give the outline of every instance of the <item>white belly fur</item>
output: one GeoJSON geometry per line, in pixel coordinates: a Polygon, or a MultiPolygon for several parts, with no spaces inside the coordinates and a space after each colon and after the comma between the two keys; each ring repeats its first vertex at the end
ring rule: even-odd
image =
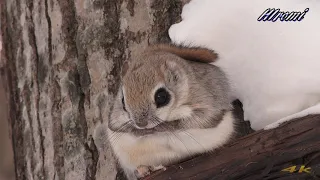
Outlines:
{"type": "Polygon", "coordinates": [[[156,166],[161,165],[166,165],[173,161],[192,155],[210,151],[226,143],[231,137],[234,131],[234,118],[232,112],[226,113],[221,122],[217,127],[208,129],[191,129],[181,132],[175,132],[175,134],[167,132],[165,133],[161,133],[140,138],[124,133],[115,141],[111,141],[114,152],[118,159],[122,167],[125,167],[129,170],[135,170],[140,165],[156,166]]]}

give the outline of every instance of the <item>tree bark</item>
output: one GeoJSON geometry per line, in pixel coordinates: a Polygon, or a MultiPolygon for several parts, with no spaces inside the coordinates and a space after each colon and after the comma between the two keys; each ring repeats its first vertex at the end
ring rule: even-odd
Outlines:
{"type": "Polygon", "coordinates": [[[236,140],[222,148],[217,150],[211,154],[202,155],[184,162],[170,166],[164,171],[159,171],[147,177],[143,180],[162,180],[167,179],[178,180],[182,180],[186,179],[191,180],[240,180],[270,180],[274,179],[289,180],[307,180],[320,179],[320,115],[313,115],[291,121],[275,129],[265,131],[261,130],[236,140]]]}
{"type": "Polygon", "coordinates": [[[34,179],[98,180],[114,179],[116,173],[113,158],[103,133],[104,125],[107,120],[109,111],[119,84],[119,70],[124,60],[135,54],[140,53],[143,48],[152,43],[169,41],[167,31],[171,24],[179,21],[183,0],[76,0],[4,0],[1,5],[1,33],[4,44],[0,63],[1,77],[7,88],[8,112],[8,121],[11,125],[14,151],[15,172],[17,180],[34,179]]]}
{"type": "MultiPolygon", "coordinates": [[[[14,174],[13,155],[10,132],[11,132],[11,129],[7,120],[7,110],[5,94],[4,88],[4,84],[1,78],[0,79],[0,180],[13,180],[15,179],[14,174]]],[[[0,69],[0,74],[3,73],[0,69]]]]}

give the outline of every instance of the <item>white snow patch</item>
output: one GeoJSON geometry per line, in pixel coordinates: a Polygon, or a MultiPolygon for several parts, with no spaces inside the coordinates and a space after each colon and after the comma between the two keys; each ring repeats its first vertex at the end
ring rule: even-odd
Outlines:
{"type": "MultiPolygon", "coordinates": [[[[250,120],[252,128],[256,130],[262,129],[267,125],[315,105],[320,102],[320,24],[320,1],[290,0],[270,0],[266,1],[246,0],[241,1],[227,0],[192,0],[189,4],[185,5],[183,9],[181,22],[171,26],[169,33],[171,40],[176,43],[190,43],[194,45],[200,45],[214,50],[220,55],[220,59],[214,64],[219,66],[227,73],[232,86],[234,98],[238,98],[243,104],[245,120],[250,120]],[[311,8],[302,21],[290,22],[258,22],[258,17],[268,8],[279,8],[283,11],[303,11],[307,8],[311,8]]],[[[312,113],[320,113],[320,109],[313,109],[312,113]]]]}
{"type": "Polygon", "coordinates": [[[266,126],[264,129],[265,130],[267,130],[279,127],[280,125],[293,119],[295,119],[303,117],[310,115],[312,115],[319,114],[320,110],[320,103],[316,105],[306,109],[302,111],[292,115],[290,115],[275,122],[266,126]]]}

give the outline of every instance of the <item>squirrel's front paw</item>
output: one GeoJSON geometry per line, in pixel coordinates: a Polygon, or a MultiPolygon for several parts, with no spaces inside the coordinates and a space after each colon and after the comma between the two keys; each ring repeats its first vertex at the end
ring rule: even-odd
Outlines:
{"type": "Polygon", "coordinates": [[[139,165],[135,171],[135,174],[137,178],[142,178],[147,176],[151,174],[152,172],[163,169],[163,170],[167,169],[165,167],[161,165],[159,166],[148,166],[140,165],[140,167],[139,165]]]}
{"type": "Polygon", "coordinates": [[[136,170],[134,172],[137,178],[141,178],[146,176],[150,174],[152,170],[150,166],[147,166],[141,165],[139,166],[138,166],[136,170]]]}

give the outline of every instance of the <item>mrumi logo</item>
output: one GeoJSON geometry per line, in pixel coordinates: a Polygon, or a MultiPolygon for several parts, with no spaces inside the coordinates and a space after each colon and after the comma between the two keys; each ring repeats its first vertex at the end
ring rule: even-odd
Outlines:
{"type": "Polygon", "coordinates": [[[288,12],[290,11],[283,12],[285,11],[280,11],[279,7],[278,9],[272,8],[268,8],[261,14],[257,20],[260,21],[269,21],[276,22],[277,20],[284,21],[299,21],[303,20],[306,14],[309,10],[309,8],[307,8],[302,12],[294,11],[288,12]]]}

